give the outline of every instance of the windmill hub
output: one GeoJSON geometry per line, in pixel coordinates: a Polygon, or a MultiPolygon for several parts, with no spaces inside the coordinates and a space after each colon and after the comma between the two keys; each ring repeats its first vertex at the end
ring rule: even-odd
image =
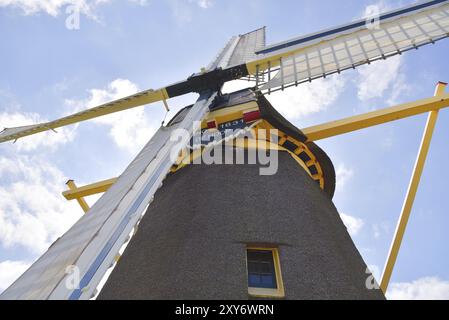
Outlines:
{"type": "Polygon", "coordinates": [[[219,67],[204,73],[197,73],[192,75],[184,82],[183,82],[169,86],[166,89],[169,96],[176,96],[192,92],[201,93],[207,91],[219,91],[225,82],[238,79],[247,75],[249,75],[245,64],[224,69],[219,67]]]}

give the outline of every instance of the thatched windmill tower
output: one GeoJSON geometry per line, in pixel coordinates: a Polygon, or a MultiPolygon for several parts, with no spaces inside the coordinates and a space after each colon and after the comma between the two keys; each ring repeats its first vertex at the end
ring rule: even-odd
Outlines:
{"type": "MultiPolygon", "coordinates": [[[[335,184],[335,172],[331,161],[317,145],[307,140],[305,135],[282,117],[263,96],[257,96],[249,89],[223,97],[224,103],[217,106],[204,121],[215,121],[218,128],[225,128],[230,123],[240,123],[243,128],[255,123],[254,129],[278,128],[278,143],[260,144],[266,150],[278,153],[276,174],[260,175],[260,161],[256,164],[217,164],[186,164],[181,168],[174,168],[156,194],[136,232],[100,294],[100,299],[245,299],[249,297],[267,297],[297,299],[343,298],[356,299],[382,299],[382,291],[366,288],[367,268],[346,230],[332,201],[335,184]],[[223,123],[220,119],[233,119],[223,123]]],[[[230,158],[257,145],[256,140],[249,138],[229,142],[222,156],[229,150],[230,158]]],[[[180,121],[186,110],[182,110],[171,122],[180,121]]]]}

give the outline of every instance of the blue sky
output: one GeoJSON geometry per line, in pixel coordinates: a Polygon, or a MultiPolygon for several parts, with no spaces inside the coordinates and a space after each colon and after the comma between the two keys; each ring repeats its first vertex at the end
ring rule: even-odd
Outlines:
{"type": "MultiPolygon", "coordinates": [[[[221,0],[75,1],[83,5],[79,30],[68,30],[65,25],[67,7],[72,1],[0,0],[0,128],[57,118],[71,112],[147,88],[157,88],[184,78],[208,64],[231,36],[267,25],[267,42],[272,43],[340,24],[361,17],[368,5],[378,4],[382,9],[392,9],[414,1],[329,0],[317,1],[221,0]]],[[[67,179],[72,177],[80,185],[116,176],[124,169],[165,117],[162,104],[155,104],[62,129],[0,146],[0,292],[12,281],[82,214],[76,203],[65,201],[60,194],[67,179]]],[[[408,184],[426,119],[426,114],[318,142],[332,158],[337,172],[337,190],[334,201],[350,230],[354,241],[368,265],[383,268],[408,184]]],[[[269,98],[274,106],[299,128],[396,104],[432,96],[436,81],[449,81],[448,44],[447,40],[407,54],[285,91],[269,98]]],[[[447,146],[449,113],[443,110],[440,114],[416,201],[392,279],[390,298],[449,298],[449,262],[446,245],[449,240],[446,230],[449,220],[445,209],[448,205],[447,186],[449,152],[447,146]]],[[[172,114],[181,107],[195,100],[194,94],[171,100],[172,114]]]]}

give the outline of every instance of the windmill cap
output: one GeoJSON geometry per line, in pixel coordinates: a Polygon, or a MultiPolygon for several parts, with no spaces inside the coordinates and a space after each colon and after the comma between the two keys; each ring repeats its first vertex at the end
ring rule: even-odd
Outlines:
{"type": "Polygon", "coordinates": [[[440,81],[436,84],[448,85],[448,83],[446,82],[440,81]]]}

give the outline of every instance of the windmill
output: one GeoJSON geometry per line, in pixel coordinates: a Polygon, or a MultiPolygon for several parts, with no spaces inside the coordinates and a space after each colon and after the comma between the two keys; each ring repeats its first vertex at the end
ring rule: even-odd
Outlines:
{"type": "Polygon", "coordinates": [[[0,133],[0,142],[13,141],[34,134],[159,101],[168,109],[168,99],[192,92],[200,94],[196,103],[183,109],[166,125],[161,127],[119,177],[78,188],[72,181],[67,182],[70,190],[65,193],[66,198],[78,200],[87,213],[62,236],[20,277],[0,297],[4,299],[89,299],[97,295],[97,287],[107,273],[111,273],[99,297],[104,299],[123,298],[245,299],[249,297],[298,298],[346,298],[383,299],[408,220],[439,109],[449,106],[449,94],[444,93],[445,83],[439,83],[433,97],[299,130],[283,118],[267,100],[264,95],[397,55],[446,38],[449,34],[449,0],[436,0],[425,2],[269,46],[265,45],[265,28],[233,37],[208,67],[182,81],[155,90],[151,89],[50,122],[6,129],[0,133]],[[331,160],[314,141],[427,112],[429,117],[411,181],[379,289],[366,287],[367,269],[331,201],[335,186],[335,173],[331,160]],[[196,158],[224,139],[231,143],[223,149],[231,149],[232,158],[240,149],[247,158],[251,149],[262,149],[266,154],[279,152],[279,172],[271,176],[259,175],[261,165],[193,165],[196,158]],[[255,83],[253,88],[222,95],[221,88],[227,81],[246,79],[255,83]],[[106,192],[90,209],[83,197],[100,192],[106,192]],[[181,143],[170,138],[177,129],[186,131],[189,137],[181,143]],[[197,131],[202,133],[197,148],[193,148],[197,131]],[[225,136],[225,129],[237,129],[235,135],[225,136]]]}

